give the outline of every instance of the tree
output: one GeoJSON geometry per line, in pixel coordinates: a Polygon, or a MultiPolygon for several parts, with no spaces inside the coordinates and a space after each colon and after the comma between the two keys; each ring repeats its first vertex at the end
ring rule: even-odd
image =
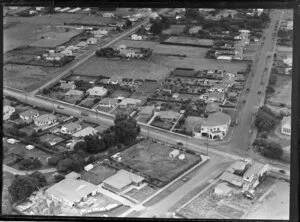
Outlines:
{"type": "Polygon", "coordinates": [[[34,177],[26,176],[16,175],[12,183],[8,189],[9,192],[12,198],[13,203],[14,202],[25,199],[31,195],[33,191],[37,190],[37,189],[39,186],[39,181],[38,179],[34,177]]]}
{"type": "Polygon", "coordinates": [[[128,19],[126,19],[125,24],[126,27],[128,27],[132,26],[132,22],[128,19]]]}
{"type": "Polygon", "coordinates": [[[149,32],[150,31],[152,33],[156,35],[159,35],[162,31],[162,27],[161,23],[155,22],[151,25],[149,32]]]}
{"type": "Polygon", "coordinates": [[[228,29],[230,29],[228,30],[234,33],[237,33],[239,31],[239,27],[236,25],[230,25],[228,29]]]}
{"type": "Polygon", "coordinates": [[[268,132],[274,128],[276,124],[276,117],[274,114],[268,107],[264,106],[258,110],[258,111],[256,115],[255,124],[259,131],[266,131],[268,132]]]}
{"type": "Polygon", "coordinates": [[[281,159],[283,152],[283,151],[280,144],[273,142],[269,142],[264,149],[261,149],[260,151],[262,155],[273,159],[281,159]]]}
{"type": "Polygon", "coordinates": [[[114,121],[115,125],[115,131],[116,137],[120,143],[122,143],[126,145],[132,143],[136,138],[140,130],[138,129],[138,125],[135,119],[131,118],[126,115],[117,115],[114,121]]]}
{"type": "Polygon", "coordinates": [[[77,152],[81,150],[86,152],[87,150],[87,145],[85,141],[80,141],[75,144],[73,149],[77,152]]]}
{"type": "Polygon", "coordinates": [[[42,165],[41,161],[39,159],[35,158],[25,158],[19,162],[19,169],[24,170],[22,169],[31,170],[36,169],[41,167],[42,165]]]}
{"type": "Polygon", "coordinates": [[[100,139],[98,135],[87,135],[89,136],[85,136],[84,139],[86,143],[86,148],[87,152],[94,154],[105,151],[107,147],[106,148],[104,141],[100,139]]]}
{"type": "Polygon", "coordinates": [[[268,85],[266,88],[266,93],[269,94],[276,92],[275,91],[275,89],[271,86],[268,85]]]}
{"type": "Polygon", "coordinates": [[[46,89],[43,89],[42,93],[46,95],[48,95],[50,92],[50,90],[45,88],[46,89]]]}
{"type": "Polygon", "coordinates": [[[43,187],[47,185],[47,181],[45,175],[42,173],[38,171],[36,171],[34,172],[28,176],[38,179],[39,184],[38,187],[43,187]]]}
{"type": "Polygon", "coordinates": [[[62,156],[58,154],[55,154],[51,156],[48,160],[48,165],[51,166],[57,166],[58,164],[63,158],[62,156]]]}

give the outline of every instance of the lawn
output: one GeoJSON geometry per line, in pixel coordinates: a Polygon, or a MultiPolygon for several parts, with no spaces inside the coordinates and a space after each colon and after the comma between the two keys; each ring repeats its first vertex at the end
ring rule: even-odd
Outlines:
{"type": "Polygon", "coordinates": [[[140,40],[142,41],[130,40],[121,40],[121,41],[115,44],[114,46],[117,47],[122,44],[127,46],[128,47],[138,48],[140,47],[154,49],[158,46],[159,46],[159,42],[148,41],[144,41],[140,40]]]}
{"type": "Polygon", "coordinates": [[[42,135],[44,136],[39,137],[41,141],[47,142],[51,145],[53,146],[54,145],[60,142],[64,141],[64,139],[56,135],[49,133],[47,134],[42,135]]]}
{"type": "Polygon", "coordinates": [[[185,27],[185,25],[170,25],[170,27],[169,28],[162,31],[163,34],[173,35],[177,35],[183,32],[183,31],[185,27]]]}
{"type": "Polygon", "coordinates": [[[32,134],[34,130],[34,128],[38,127],[33,123],[30,124],[20,129],[21,132],[25,132],[28,136],[32,134]]]}
{"type": "Polygon", "coordinates": [[[209,47],[213,45],[213,40],[209,39],[201,39],[190,37],[172,36],[170,37],[163,42],[169,43],[182,44],[190,44],[200,46],[207,46],[209,47]]]}
{"type": "Polygon", "coordinates": [[[80,102],[80,103],[79,105],[84,107],[91,108],[95,105],[94,101],[96,99],[93,97],[88,97],[84,99],[80,102]]]}
{"type": "Polygon", "coordinates": [[[107,178],[113,175],[118,171],[113,168],[106,165],[100,164],[96,166],[91,170],[89,171],[83,171],[81,175],[83,180],[90,182],[95,185],[99,185],[100,184],[107,178]]]}
{"type": "Polygon", "coordinates": [[[177,158],[170,158],[169,154],[173,149],[167,146],[161,144],[155,143],[148,141],[143,141],[121,152],[122,163],[134,169],[141,173],[141,175],[145,175],[152,178],[158,179],[163,182],[167,183],[175,178],[188,169],[198,161],[200,157],[193,155],[189,154],[185,154],[186,156],[185,160],[180,160],[177,158]]]}
{"type": "Polygon", "coordinates": [[[195,128],[200,128],[200,126],[204,120],[205,118],[190,116],[188,116],[185,120],[184,124],[179,128],[183,129],[186,128],[186,131],[193,132],[195,128]]]}
{"type": "Polygon", "coordinates": [[[106,130],[111,126],[107,124],[102,122],[101,124],[94,128],[97,130],[99,131],[97,132],[101,132],[100,133],[106,130]]]}
{"type": "Polygon", "coordinates": [[[29,92],[35,89],[36,89],[47,82],[51,79],[55,77],[53,74],[54,71],[58,69],[54,68],[48,68],[36,66],[9,64],[8,64],[4,66],[3,79],[4,86],[15,88],[22,90],[29,91],[29,92]]]}
{"type": "Polygon", "coordinates": [[[270,97],[270,102],[281,103],[288,105],[286,106],[291,106],[292,86],[292,80],[291,76],[285,76],[277,75],[277,82],[275,86],[274,87],[275,91],[271,98],[270,97]]]}
{"type": "Polygon", "coordinates": [[[113,115],[125,114],[130,115],[133,111],[135,108],[122,108],[118,107],[114,109],[111,113],[113,115]]]}
{"type": "Polygon", "coordinates": [[[61,100],[62,100],[69,103],[74,104],[82,98],[82,96],[73,95],[69,96],[65,95],[61,100]]]}
{"type": "Polygon", "coordinates": [[[100,111],[109,113],[113,108],[107,107],[97,106],[92,109],[95,109],[97,112],[97,110],[100,111]]]}

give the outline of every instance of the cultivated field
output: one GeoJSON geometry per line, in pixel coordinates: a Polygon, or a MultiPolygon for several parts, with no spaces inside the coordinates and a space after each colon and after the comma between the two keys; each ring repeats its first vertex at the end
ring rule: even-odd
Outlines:
{"type": "Polygon", "coordinates": [[[23,90],[27,91],[31,91],[35,89],[49,81],[51,79],[55,77],[53,74],[54,71],[58,69],[54,68],[46,68],[37,66],[19,65],[15,65],[17,64],[11,65],[9,64],[4,66],[3,76],[3,80],[4,86],[6,86],[23,90]]]}
{"type": "Polygon", "coordinates": [[[122,163],[129,166],[134,169],[138,171],[143,175],[146,175],[152,178],[155,178],[166,183],[174,179],[198,161],[200,157],[193,155],[189,154],[185,154],[186,156],[185,160],[180,160],[177,158],[173,158],[169,157],[169,154],[173,149],[167,146],[161,144],[155,143],[148,141],[143,141],[121,152],[122,163]]]}
{"type": "Polygon", "coordinates": [[[232,189],[231,195],[227,196],[220,196],[214,193],[214,187],[217,185],[214,185],[207,190],[203,193],[182,209],[178,212],[182,215],[187,218],[203,218],[226,219],[240,219],[248,213],[251,208],[252,210],[254,206],[253,204],[257,203],[258,199],[261,197],[271,189],[276,180],[270,177],[267,177],[264,182],[257,187],[256,191],[256,195],[253,201],[243,196],[240,189],[239,189],[231,185],[232,189]]]}

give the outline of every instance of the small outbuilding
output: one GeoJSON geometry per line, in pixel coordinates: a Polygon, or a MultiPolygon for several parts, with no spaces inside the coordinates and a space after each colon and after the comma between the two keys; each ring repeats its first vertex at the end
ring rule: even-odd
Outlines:
{"type": "Polygon", "coordinates": [[[86,171],[89,171],[94,168],[94,165],[92,164],[88,164],[88,165],[84,167],[85,172],[86,171]]]}
{"type": "Polygon", "coordinates": [[[180,153],[178,149],[174,149],[173,151],[169,153],[169,157],[173,158],[177,157],[180,153]]]}

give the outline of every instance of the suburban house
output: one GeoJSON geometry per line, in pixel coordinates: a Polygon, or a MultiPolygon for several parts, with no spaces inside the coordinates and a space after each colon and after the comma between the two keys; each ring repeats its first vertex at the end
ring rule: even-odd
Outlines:
{"type": "Polygon", "coordinates": [[[45,53],[47,54],[43,54],[43,57],[48,61],[60,61],[65,55],[61,53],[45,53]]]}
{"type": "Polygon", "coordinates": [[[42,115],[38,117],[37,116],[34,120],[35,125],[38,126],[50,125],[57,121],[57,117],[55,115],[51,114],[46,114],[42,115]]]}
{"type": "Polygon", "coordinates": [[[131,186],[139,187],[144,181],[145,179],[142,177],[133,173],[121,169],[115,174],[108,178],[103,181],[103,188],[105,188],[111,191],[116,192],[121,192],[130,187],[131,186]]]}
{"type": "Polygon", "coordinates": [[[102,35],[107,35],[108,33],[108,31],[107,30],[99,29],[91,32],[95,35],[93,36],[102,35]]]}
{"type": "Polygon", "coordinates": [[[65,96],[82,96],[84,92],[80,90],[70,89],[69,91],[65,93],[65,96]]]}
{"type": "Polygon", "coordinates": [[[238,174],[239,175],[243,175],[244,173],[249,167],[252,163],[253,162],[252,159],[247,159],[243,160],[238,160],[232,164],[230,166],[226,171],[230,173],[238,174]]]}
{"type": "Polygon", "coordinates": [[[147,119],[152,117],[154,113],[155,108],[153,107],[155,106],[146,106],[142,107],[139,113],[139,117],[147,119]]]}
{"type": "Polygon", "coordinates": [[[73,91],[76,87],[73,81],[69,81],[71,82],[61,82],[60,87],[62,90],[67,91],[73,89],[73,91]]]}
{"type": "Polygon", "coordinates": [[[122,108],[132,107],[136,107],[136,106],[141,104],[142,101],[138,99],[130,98],[126,98],[124,99],[119,103],[119,107],[122,108]]]}
{"type": "Polygon", "coordinates": [[[209,93],[205,93],[201,95],[200,95],[199,99],[204,100],[207,102],[223,102],[225,98],[225,95],[223,93],[211,92],[209,93]]]}
{"type": "Polygon", "coordinates": [[[76,46],[78,47],[82,47],[83,48],[87,47],[88,43],[84,41],[79,42],[76,46]]]}
{"type": "Polygon", "coordinates": [[[207,90],[210,92],[214,92],[225,93],[226,89],[227,91],[228,85],[226,84],[216,84],[214,85],[207,90]]]}
{"type": "Polygon", "coordinates": [[[110,17],[108,18],[114,17],[114,13],[107,12],[102,14],[103,17],[108,17],[106,18],[110,17]]]}
{"type": "Polygon", "coordinates": [[[5,120],[9,119],[11,115],[15,112],[15,108],[7,105],[6,104],[3,108],[3,120],[5,120]]]}
{"type": "Polygon", "coordinates": [[[226,114],[221,112],[217,112],[217,113],[210,114],[206,120],[202,122],[200,133],[195,134],[195,136],[206,136],[210,139],[213,140],[217,138],[222,139],[226,136],[231,121],[231,117],[230,116],[226,114]]]}
{"type": "Polygon", "coordinates": [[[99,103],[98,102],[97,106],[106,107],[112,108],[115,107],[118,102],[118,100],[114,98],[104,98],[102,99],[101,99],[99,103]]]}
{"type": "Polygon", "coordinates": [[[141,35],[133,34],[131,36],[132,41],[133,40],[142,40],[142,36],[141,35]]]}
{"type": "Polygon", "coordinates": [[[82,138],[89,135],[96,135],[94,134],[98,133],[98,129],[97,131],[95,128],[88,126],[90,127],[87,127],[71,135],[74,137],[82,138]]]}
{"type": "Polygon", "coordinates": [[[289,117],[283,117],[282,121],[281,122],[281,133],[287,135],[289,135],[290,137],[291,133],[291,116],[287,116],[289,117]]]}
{"type": "Polygon", "coordinates": [[[97,194],[98,187],[86,181],[79,179],[66,178],[61,181],[55,184],[49,188],[45,191],[46,195],[52,199],[54,199],[70,207],[74,207],[82,201],[86,200],[89,196],[93,196],[97,194]]]}
{"type": "Polygon", "coordinates": [[[39,116],[39,112],[38,111],[33,109],[28,109],[30,110],[25,111],[20,114],[19,115],[22,120],[32,120],[32,119],[37,117],[39,116]]]}
{"type": "Polygon", "coordinates": [[[180,113],[174,112],[176,111],[169,110],[167,111],[163,111],[159,112],[157,116],[164,120],[172,121],[176,121],[180,116],[180,113]]]}
{"type": "Polygon", "coordinates": [[[87,39],[87,43],[90,44],[96,44],[98,40],[96,38],[90,37],[91,38],[87,39]]]}
{"type": "Polygon", "coordinates": [[[250,34],[250,30],[240,30],[238,31],[242,34],[250,34]]]}
{"type": "Polygon", "coordinates": [[[205,110],[206,113],[210,114],[215,113],[220,111],[220,108],[218,104],[216,103],[211,102],[207,103],[205,110]]]}
{"type": "Polygon", "coordinates": [[[244,182],[243,187],[243,191],[252,190],[250,189],[255,189],[260,182],[259,178],[263,176],[267,173],[269,169],[269,165],[267,164],[263,164],[256,162],[254,162],[247,170],[244,174],[243,176],[244,182]]]}
{"type": "Polygon", "coordinates": [[[81,130],[81,125],[73,122],[69,123],[65,125],[63,125],[61,129],[61,133],[68,134],[72,134],[80,130],[81,130]]]}
{"type": "Polygon", "coordinates": [[[103,96],[107,95],[107,91],[108,91],[107,89],[101,86],[102,87],[96,86],[92,88],[87,90],[87,94],[88,92],[90,96],[103,96]]]}

